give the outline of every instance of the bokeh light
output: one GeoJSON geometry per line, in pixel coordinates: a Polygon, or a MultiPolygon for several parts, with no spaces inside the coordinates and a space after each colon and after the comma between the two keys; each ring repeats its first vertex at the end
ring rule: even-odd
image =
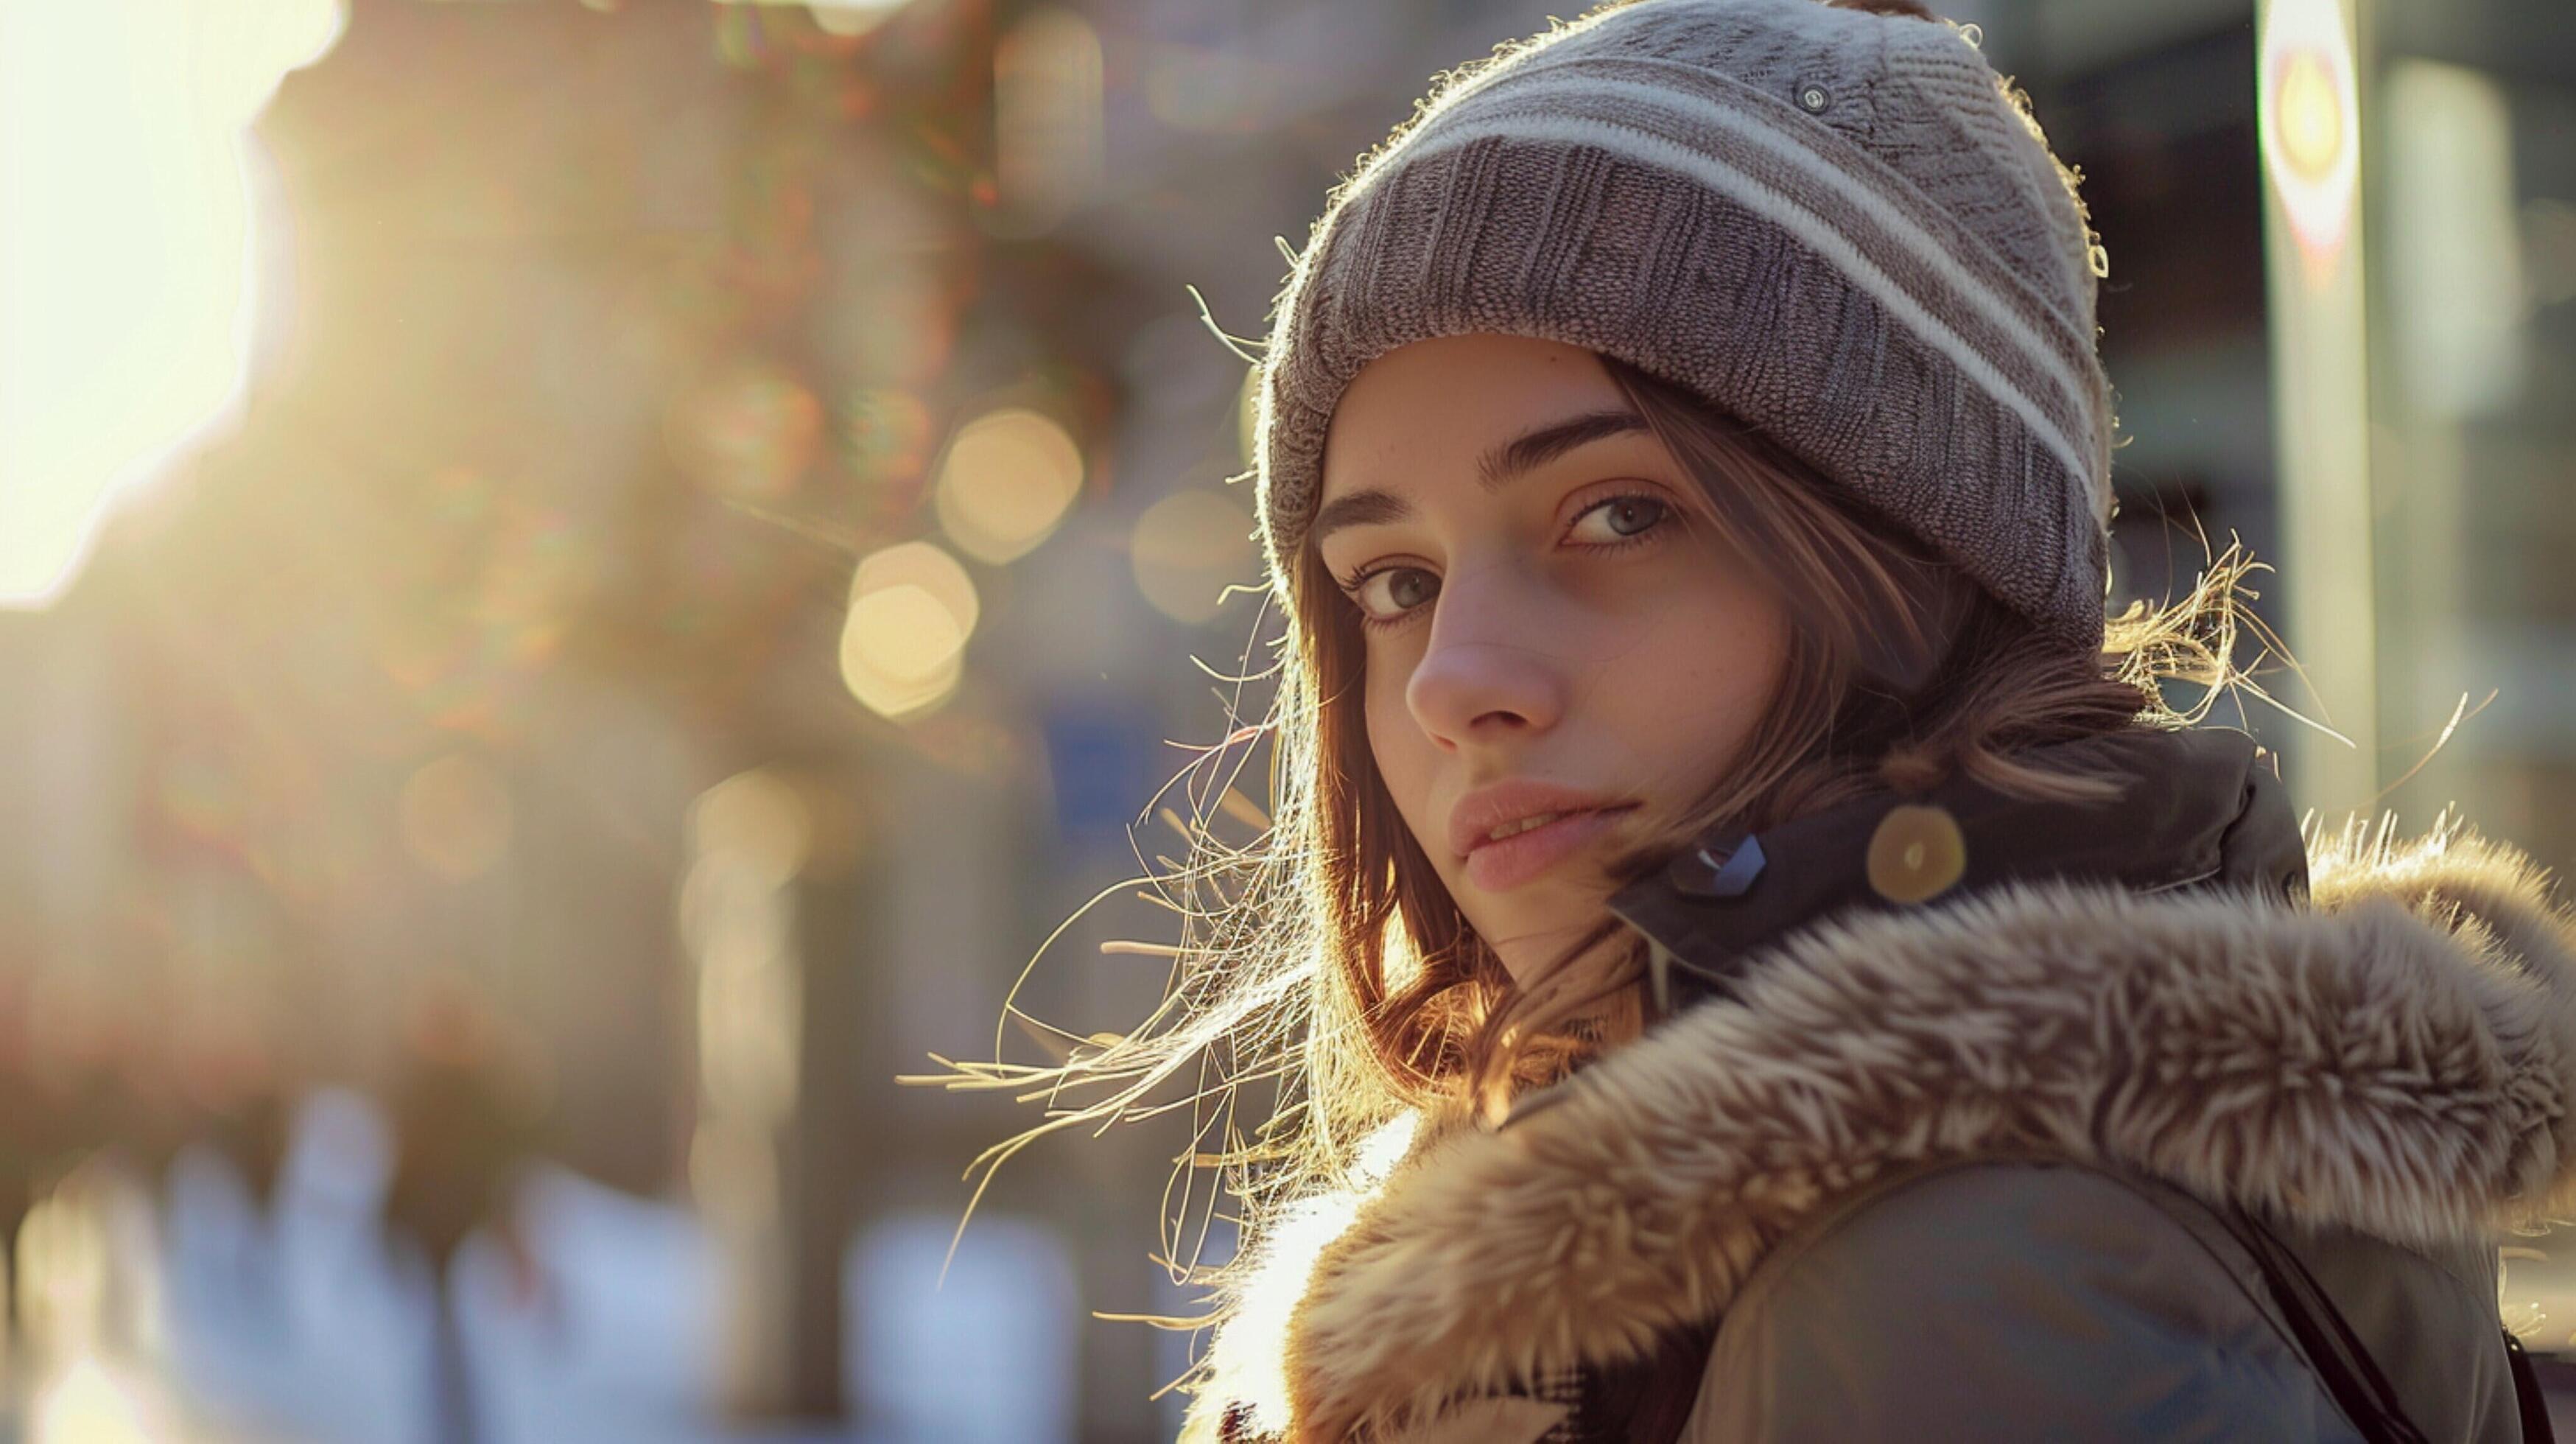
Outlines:
{"type": "Polygon", "coordinates": [[[405,844],[414,857],[433,872],[450,880],[467,880],[490,870],[508,851],[513,829],[513,809],[506,785],[488,766],[463,754],[448,754],[422,766],[404,783],[399,800],[400,831],[405,844]]]}
{"type": "Polygon", "coordinates": [[[861,35],[873,29],[908,0],[804,0],[816,26],[829,34],[845,37],[861,35]]]}
{"type": "Polygon", "coordinates": [[[334,45],[345,23],[339,0],[264,0],[264,4],[210,5],[191,0],[86,0],[77,4],[0,5],[0,212],[10,219],[0,230],[0,340],[0,606],[45,608],[70,584],[118,493],[158,473],[177,452],[239,406],[253,335],[252,122],[288,71],[313,63],[334,45]]]}
{"type": "Polygon", "coordinates": [[[2314,50],[2294,52],[2285,64],[2278,96],[2285,157],[2294,171],[2307,181],[2320,181],[2329,173],[2341,149],[2342,127],[2334,81],[2326,61],[2314,50]]]}
{"type": "Polygon", "coordinates": [[[2261,45],[2258,112],[2267,173],[2308,263],[2312,284],[2325,274],[2345,248],[2353,222],[2359,170],[2359,134],[2353,49],[2337,0],[2275,0],[2266,11],[2261,45]]]}
{"type": "Polygon", "coordinates": [[[1228,497],[1203,490],[1188,490],[1160,499],[1139,517],[1131,534],[1130,555],[1137,585],[1150,604],[1170,618],[1194,625],[1215,619],[1226,585],[1252,582],[1258,567],[1249,512],[1228,497]]]}
{"type": "Polygon", "coordinates": [[[865,558],[853,572],[852,597],[900,585],[916,586],[932,596],[954,617],[960,633],[971,635],[980,619],[981,605],[977,590],[964,568],[952,556],[929,542],[910,542],[886,548],[865,558]]]}
{"type": "Polygon", "coordinates": [[[964,649],[980,617],[980,604],[971,579],[957,560],[932,544],[917,542],[890,547],[863,560],[854,576],[838,654],[843,679],[853,696],[874,711],[893,719],[909,718],[932,710],[953,693],[962,677],[964,649]]]}
{"type": "Polygon", "coordinates": [[[966,640],[953,613],[921,587],[905,584],[874,591],[853,601],[850,625],[869,636],[866,652],[871,664],[887,676],[904,684],[921,681],[943,672],[954,661],[966,640]]]}
{"type": "Polygon", "coordinates": [[[1085,470],[1080,449],[1061,425],[1037,411],[1014,407],[991,411],[965,424],[951,443],[936,483],[935,506],[941,525],[960,549],[979,560],[999,564],[1014,560],[1036,547],[1057,527],[1081,490],[1085,470]]]}

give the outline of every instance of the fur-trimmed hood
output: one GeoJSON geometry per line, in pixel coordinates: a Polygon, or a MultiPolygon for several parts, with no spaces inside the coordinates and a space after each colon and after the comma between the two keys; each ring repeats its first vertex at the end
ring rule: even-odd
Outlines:
{"type": "Polygon", "coordinates": [[[2414,1245],[2479,1235],[2553,1213],[2576,1164],[2576,935],[2536,866],[2511,848],[2448,831],[2401,850],[2356,833],[2312,856],[2310,908],[2217,894],[2135,895],[2114,885],[2013,884],[1935,908],[1827,923],[1788,938],[1750,969],[1735,995],[1701,1003],[1585,1069],[1503,1130],[1426,1127],[1391,1173],[1328,1229],[1329,1205],[1269,1234],[1268,1253],[1232,1324],[1220,1330],[1187,1438],[1207,1437],[1229,1402],[1250,1406],[1259,1430],[1337,1439],[1355,1425],[1418,1420],[1456,1396],[1500,1392],[1567,1366],[1633,1361],[1663,1332],[1716,1318],[1769,1247],[1824,1202],[1892,1171],[1958,1157],[2037,1156],[2123,1166],[2223,1201],[2414,1245]]]}

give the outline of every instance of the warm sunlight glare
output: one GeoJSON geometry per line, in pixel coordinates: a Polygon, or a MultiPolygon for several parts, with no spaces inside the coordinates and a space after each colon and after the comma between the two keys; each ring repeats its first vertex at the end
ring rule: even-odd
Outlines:
{"type": "Polygon", "coordinates": [[[168,1436],[152,1426],[147,1407],[131,1388],[94,1357],[82,1357],[44,1389],[35,1407],[31,1444],[147,1444],[168,1436]]]}
{"type": "Polygon", "coordinates": [[[1351,1162],[1349,1189],[1327,1189],[1286,1203],[1271,1217],[1262,1250],[1252,1263],[1252,1278],[1240,1292],[1245,1304],[1228,1329],[1219,1332],[1212,1346],[1220,1368],[1244,1383],[1244,1403],[1255,1431],[1275,1430],[1288,1416],[1288,1388],[1280,1351],[1261,1344],[1287,1335],[1291,1322],[1289,1311],[1326,1247],[1344,1234],[1411,1148],[1420,1117],[1408,1112],[1382,1125],[1361,1141],[1351,1162]]]}
{"type": "Polygon", "coordinates": [[[287,72],[317,60],[336,40],[345,22],[339,0],[263,0],[256,4],[208,4],[198,0],[0,0],[0,252],[0,492],[0,607],[44,608],[69,585],[118,492],[145,480],[238,403],[252,331],[251,124],[287,72]]]}

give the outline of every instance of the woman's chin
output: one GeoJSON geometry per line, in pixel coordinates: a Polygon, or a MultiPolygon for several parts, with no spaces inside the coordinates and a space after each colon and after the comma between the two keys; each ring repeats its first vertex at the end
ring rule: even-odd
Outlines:
{"type": "Polygon", "coordinates": [[[1494,928],[1478,927],[1515,983],[1526,986],[1564,961],[1563,954],[1575,946],[1603,915],[1600,896],[1594,894],[1587,909],[1580,894],[1567,897],[1567,906],[1540,914],[1534,909],[1515,909],[1510,917],[1496,918],[1494,928]]]}

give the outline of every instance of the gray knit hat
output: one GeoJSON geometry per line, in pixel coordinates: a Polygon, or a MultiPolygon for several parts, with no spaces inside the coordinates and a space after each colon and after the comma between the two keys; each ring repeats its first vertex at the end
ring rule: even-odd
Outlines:
{"type": "Polygon", "coordinates": [[[2101,642],[2106,585],[2111,405],[2093,342],[2100,255],[2068,175],[1969,35],[1950,23],[1787,0],[1640,0],[1590,13],[1456,73],[1336,191],[1278,297],[1260,381],[1257,497],[1272,581],[1285,597],[1317,497],[1325,432],[1342,391],[1367,361],[1413,341],[1476,331],[1516,334],[1587,347],[1684,386],[1750,424],[1938,550],[2056,638],[2089,651],[2101,642]]]}

